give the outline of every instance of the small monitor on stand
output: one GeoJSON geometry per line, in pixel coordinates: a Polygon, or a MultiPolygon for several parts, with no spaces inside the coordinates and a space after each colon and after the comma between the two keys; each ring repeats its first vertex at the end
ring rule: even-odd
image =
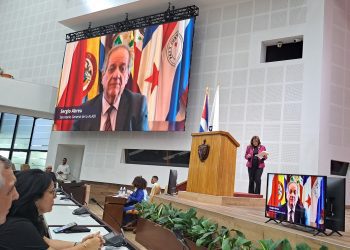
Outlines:
{"type": "Polygon", "coordinates": [[[169,175],[168,187],[167,194],[172,195],[176,194],[177,175],[177,170],[172,170],[171,168],[169,175]]]}

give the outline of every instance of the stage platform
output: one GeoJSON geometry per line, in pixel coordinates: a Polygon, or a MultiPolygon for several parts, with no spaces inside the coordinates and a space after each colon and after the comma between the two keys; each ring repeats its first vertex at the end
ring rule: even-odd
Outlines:
{"type": "MultiPolygon", "coordinates": [[[[156,203],[171,203],[174,207],[186,210],[192,207],[197,209],[197,216],[203,216],[213,221],[230,229],[236,229],[242,231],[248,239],[256,242],[261,239],[270,239],[277,240],[287,238],[294,247],[296,243],[306,242],[312,249],[318,249],[323,245],[328,247],[328,249],[350,249],[350,232],[347,225],[346,232],[342,232],[343,236],[341,237],[337,235],[327,236],[323,235],[313,236],[314,231],[286,223],[282,225],[273,222],[265,223],[267,219],[264,215],[264,204],[263,199],[259,198],[229,197],[218,197],[192,193],[180,192],[178,196],[161,195],[155,196],[153,201],[156,203]]],[[[350,212],[348,208],[346,211],[346,225],[350,224],[350,212]]]]}

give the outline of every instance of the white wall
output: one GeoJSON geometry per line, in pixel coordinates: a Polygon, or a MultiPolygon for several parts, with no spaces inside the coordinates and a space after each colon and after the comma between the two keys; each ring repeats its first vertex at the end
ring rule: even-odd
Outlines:
{"type": "MultiPolygon", "coordinates": [[[[321,108],[320,131],[319,174],[330,175],[330,159],[336,160],[350,162],[350,97],[350,51],[349,47],[350,41],[350,19],[348,18],[350,11],[350,1],[344,1],[327,0],[325,5],[324,40],[322,75],[322,83],[321,108]]],[[[350,204],[350,171],[348,171],[347,178],[347,185],[346,204],[350,204]]]]}
{"type": "MultiPolygon", "coordinates": [[[[177,132],[171,133],[126,132],[114,133],[92,132],[68,132],[64,133],[60,132],[52,132],[47,159],[48,162],[54,162],[59,144],[85,145],[84,155],[82,165],[82,169],[80,179],[87,180],[114,183],[130,184],[135,176],[141,175],[149,181],[153,175],[158,175],[160,184],[163,186],[167,185],[170,168],[162,166],[141,166],[130,164],[124,164],[123,150],[126,149],[176,149],[183,149],[190,150],[190,134],[177,132]],[[163,145],[159,146],[159,141],[164,141],[163,145]]],[[[176,168],[170,167],[178,170],[178,181],[180,182],[187,179],[187,168],[176,168]]],[[[69,156],[67,156],[70,162],[69,156]]]]}
{"type": "Polygon", "coordinates": [[[6,112],[20,114],[31,116],[38,117],[53,119],[53,115],[56,103],[57,93],[57,87],[50,86],[43,84],[38,84],[0,77],[0,89],[5,91],[0,91],[0,112],[6,112]]]}
{"type": "MultiPolygon", "coordinates": [[[[122,153],[125,148],[160,149],[190,149],[190,132],[197,132],[205,86],[210,86],[212,96],[217,80],[221,82],[220,105],[220,128],[231,133],[242,145],[238,153],[236,177],[236,191],[246,191],[248,184],[244,158],[244,150],[251,137],[256,134],[260,135],[270,154],[270,158],[267,162],[266,172],[316,173],[318,169],[319,109],[321,66],[323,27],[323,5],[316,1],[257,0],[255,1],[220,1],[200,7],[200,14],[196,23],[187,120],[185,133],[152,133],[120,133],[112,136],[99,133],[66,133],[54,132],[51,137],[49,158],[53,157],[58,143],[77,143],[86,145],[81,178],[85,179],[127,183],[136,175],[140,174],[150,176],[155,172],[161,176],[161,180],[167,180],[168,168],[153,166],[131,166],[123,163],[122,153]],[[270,63],[260,63],[261,41],[287,37],[297,35],[304,35],[304,59],[270,63]]],[[[180,169],[179,180],[186,179],[187,169],[180,169]]],[[[262,190],[265,185],[264,180],[262,190]]]]}

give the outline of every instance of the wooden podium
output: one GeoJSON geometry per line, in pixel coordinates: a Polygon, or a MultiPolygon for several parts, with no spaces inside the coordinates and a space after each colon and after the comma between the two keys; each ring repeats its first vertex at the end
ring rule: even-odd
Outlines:
{"type": "Polygon", "coordinates": [[[187,187],[186,191],[191,192],[220,196],[233,196],[235,179],[236,157],[237,148],[241,145],[227,132],[221,131],[212,131],[214,132],[192,133],[192,142],[187,187]],[[200,145],[203,145],[204,141],[210,147],[208,156],[206,160],[202,161],[199,156],[199,149],[200,145]]]}
{"type": "Polygon", "coordinates": [[[110,196],[106,196],[105,199],[104,209],[103,218],[101,218],[115,230],[115,231],[120,232],[120,225],[122,225],[123,219],[123,211],[124,205],[127,201],[127,198],[110,196]]]}

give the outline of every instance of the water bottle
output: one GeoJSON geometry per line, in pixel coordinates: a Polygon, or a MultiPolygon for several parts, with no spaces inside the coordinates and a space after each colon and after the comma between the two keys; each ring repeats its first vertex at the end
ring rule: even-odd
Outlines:
{"type": "Polygon", "coordinates": [[[123,188],[123,194],[126,195],[127,193],[125,185],[123,188]]]}
{"type": "Polygon", "coordinates": [[[123,193],[123,187],[121,186],[119,190],[118,194],[120,197],[123,193]]]}

